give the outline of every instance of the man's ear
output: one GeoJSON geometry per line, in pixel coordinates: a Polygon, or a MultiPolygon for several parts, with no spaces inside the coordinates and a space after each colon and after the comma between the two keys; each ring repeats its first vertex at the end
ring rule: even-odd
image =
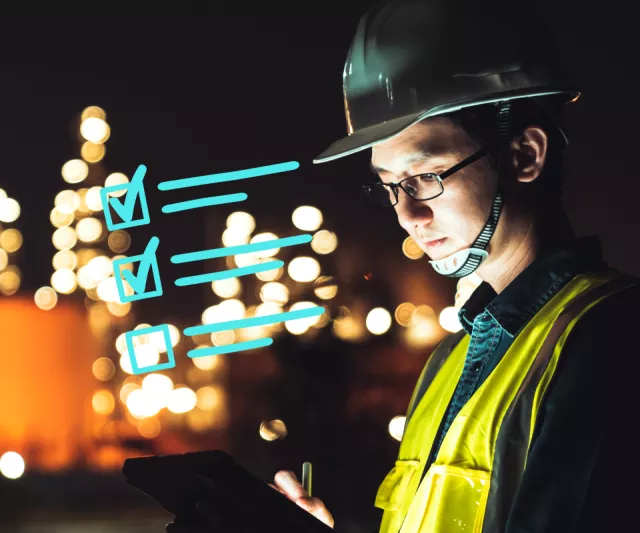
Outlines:
{"type": "Polygon", "coordinates": [[[519,183],[528,183],[533,181],[538,178],[542,171],[546,158],[548,146],[548,135],[543,129],[537,126],[530,126],[525,129],[520,137],[513,140],[511,144],[512,156],[512,161],[516,178],[519,183]]]}

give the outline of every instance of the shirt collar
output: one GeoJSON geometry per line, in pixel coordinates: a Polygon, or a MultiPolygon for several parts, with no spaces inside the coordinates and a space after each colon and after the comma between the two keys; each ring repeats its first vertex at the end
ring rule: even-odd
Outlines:
{"type": "Polygon", "coordinates": [[[561,287],[578,274],[591,270],[605,264],[602,255],[602,246],[598,236],[593,235],[574,239],[566,246],[545,251],[522,272],[498,295],[488,283],[482,282],[460,310],[458,315],[463,329],[471,335],[475,318],[484,311],[488,312],[499,325],[512,337],[559,291],[561,287]]]}

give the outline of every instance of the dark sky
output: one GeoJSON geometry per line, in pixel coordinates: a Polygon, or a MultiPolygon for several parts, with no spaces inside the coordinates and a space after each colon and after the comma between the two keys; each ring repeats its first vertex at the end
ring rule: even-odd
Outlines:
{"type": "MultiPolygon", "coordinates": [[[[302,164],[299,170],[275,178],[251,181],[249,200],[240,206],[261,216],[288,219],[293,208],[303,203],[317,205],[345,241],[362,247],[363,254],[387,245],[398,249],[404,236],[392,213],[383,217],[369,207],[358,186],[372,179],[366,167],[368,152],[324,165],[312,165],[311,159],[346,131],[341,98],[342,66],[360,14],[372,2],[350,2],[350,12],[330,5],[312,4],[314,14],[297,15],[273,5],[275,16],[218,16],[213,6],[201,16],[143,17],[3,17],[0,21],[1,139],[0,186],[21,203],[23,212],[19,225],[25,236],[23,287],[31,290],[50,282],[52,249],[49,216],[55,194],[64,187],[59,168],[67,159],[79,156],[73,120],[88,104],[104,107],[112,132],[104,162],[110,172],[121,171],[131,176],[138,164],[146,164],[150,183],[294,160],[302,164]]],[[[584,96],[570,113],[570,175],[565,203],[578,234],[600,233],[608,260],[618,267],[640,275],[638,192],[636,168],[639,78],[632,16],[610,2],[591,8],[580,2],[544,2],[559,42],[561,55],[584,96]]],[[[173,234],[182,251],[203,247],[205,236],[205,213],[195,211],[183,216],[160,215],[159,206],[153,221],[153,233],[173,234]]],[[[176,201],[194,196],[176,192],[176,201]]],[[[148,201],[154,205],[157,193],[152,191],[148,201]]],[[[224,216],[236,208],[219,211],[224,216]]],[[[136,235],[149,236],[142,228],[136,235]]]]}

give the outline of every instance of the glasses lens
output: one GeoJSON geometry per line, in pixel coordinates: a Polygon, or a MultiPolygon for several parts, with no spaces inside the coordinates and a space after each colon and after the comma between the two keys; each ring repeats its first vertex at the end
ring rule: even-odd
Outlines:
{"type": "Polygon", "coordinates": [[[393,192],[392,188],[382,183],[375,183],[367,189],[368,194],[372,201],[376,204],[383,207],[388,207],[392,206],[395,202],[395,196],[393,192]]]}
{"type": "Polygon", "coordinates": [[[415,176],[407,179],[402,182],[401,183],[405,190],[416,200],[427,200],[440,195],[443,190],[442,183],[436,174],[422,174],[424,175],[415,176]]]}

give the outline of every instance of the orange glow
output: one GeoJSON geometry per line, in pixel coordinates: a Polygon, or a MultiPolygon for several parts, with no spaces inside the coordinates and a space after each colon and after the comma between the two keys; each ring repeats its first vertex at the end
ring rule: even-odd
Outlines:
{"type": "Polygon", "coordinates": [[[3,326],[0,344],[0,450],[13,450],[20,454],[31,469],[54,470],[67,467],[90,454],[92,420],[97,416],[92,413],[91,400],[95,385],[92,373],[92,359],[86,355],[100,356],[101,347],[90,334],[83,306],[61,301],[53,312],[44,312],[34,305],[33,295],[17,296],[0,299],[0,322],[3,326]]]}

